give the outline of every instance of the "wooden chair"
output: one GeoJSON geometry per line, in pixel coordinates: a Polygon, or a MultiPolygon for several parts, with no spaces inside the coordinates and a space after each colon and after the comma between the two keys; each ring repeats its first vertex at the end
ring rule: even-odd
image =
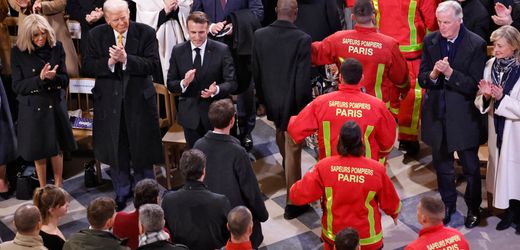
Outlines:
{"type": "Polygon", "coordinates": [[[171,175],[174,170],[178,168],[180,157],[182,153],[186,148],[186,142],[184,134],[183,129],[176,121],[176,114],[175,99],[174,101],[175,94],[170,94],[170,107],[172,122],[167,132],[163,137],[162,140],[164,148],[167,188],[170,189],[172,188],[171,179],[171,175]]]}
{"type": "MultiPolygon", "coordinates": [[[[68,110],[81,110],[82,117],[93,118],[93,103],[91,89],[94,85],[95,79],[93,78],[71,78],[66,98],[67,98],[68,110]]],[[[78,144],[85,145],[88,150],[93,150],[92,130],[85,129],[81,129],[73,128],[72,130],[74,138],[78,144]]],[[[97,160],[95,160],[96,174],[98,183],[102,183],[101,163],[97,160]]]]}
{"type": "Polygon", "coordinates": [[[162,128],[168,128],[171,126],[172,122],[171,106],[170,101],[171,101],[169,92],[166,86],[162,84],[157,83],[153,83],[157,94],[156,98],[157,102],[157,110],[159,117],[159,127],[162,128]],[[162,116],[161,107],[164,107],[164,117],[162,116]]]}

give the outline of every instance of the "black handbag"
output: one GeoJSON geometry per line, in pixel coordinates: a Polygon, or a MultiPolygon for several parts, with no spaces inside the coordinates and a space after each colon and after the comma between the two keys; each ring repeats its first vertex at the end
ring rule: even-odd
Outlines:
{"type": "Polygon", "coordinates": [[[29,165],[24,165],[18,173],[17,175],[16,194],[16,198],[20,200],[31,200],[33,196],[34,190],[39,186],[39,182],[37,177],[36,172],[35,166],[29,165]]]}
{"type": "Polygon", "coordinates": [[[95,167],[95,161],[93,160],[84,164],[85,169],[84,172],[84,183],[86,188],[94,187],[98,185],[97,177],[95,167]]]}

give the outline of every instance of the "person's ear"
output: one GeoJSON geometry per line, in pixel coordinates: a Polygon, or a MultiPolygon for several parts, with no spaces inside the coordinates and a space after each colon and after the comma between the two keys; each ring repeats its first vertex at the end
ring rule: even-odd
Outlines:
{"type": "Polygon", "coordinates": [[[226,228],[227,226],[228,231],[230,231],[230,228],[229,223],[226,223],[226,228]]]}

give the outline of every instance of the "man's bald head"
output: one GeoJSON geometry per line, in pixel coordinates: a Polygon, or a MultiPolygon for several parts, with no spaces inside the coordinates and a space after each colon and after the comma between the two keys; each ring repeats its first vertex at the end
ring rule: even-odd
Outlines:
{"type": "Polygon", "coordinates": [[[35,206],[31,204],[32,205],[23,205],[18,208],[15,212],[14,217],[14,223],[16,228],[19,233],[24,234],[34,234],[34,233],[38,234],[39,229],[39,225],[41,221],[41,217],[39,209],[35,206]]]}
{"type": "Polygon", "coordinates": [[[277,19],[279,20],[283,20],[291,22],[293,22],[296,20],[297,16],[298,9],[298,5],[296,0],[278,0],[276,9],[277,15],[277,19]]]}

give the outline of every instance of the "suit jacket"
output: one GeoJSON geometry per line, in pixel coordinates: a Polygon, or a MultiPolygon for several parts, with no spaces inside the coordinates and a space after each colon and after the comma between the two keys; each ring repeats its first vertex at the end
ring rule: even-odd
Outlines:
{"type": "Polygon", "coordinates": [[[263,6],[261,0],[227,0],[224,10],[222,7],[219,0],[193,0],[192,11],[200,11],[204,12],[209,15],[210,19],[212,23],[220,22],[226,19],[229,14],[234,11],[244,9],[250,9],[257,17],[260,22],[263,18],[263,6]]]}
{"type": "MultiPolygon", "coordinates": [[[[421,120],[422,140],[435,150],[439,149],[445,133],[446,144],[449,152],[476,147],[483,141],[485,136],[481,134],[483,123],[483,117],[472,104],[478,90],[478,81],[482,79],[486,58],[486,44],[484,40],[474,33],[466,29],[466,33],[462,39],[457,49],[454,61],[450,65],[454,70],[449,80],[445,80],[444,76],[440,75],[435,84],[429,76],[436,61],[442,60],[441,49],[441,36],[439,31],[432,32],[425,37],[419,75],[419,84],[426,89],[422,105],[421,120]],[[445,109],[444,120],[437,118],[435,114],[438,113],[439,103],[442,97],[444,91],[445,101],[445,109]]],[[[466,28],[462,24],[461,29],[466,28]]]]}
{"type": "Polygon", "coordinates": [[[341,29],[341,25],[338,10],[337,4],[335,0],[298,0],[298,17],[294,24],[306,33],[310,35],[313,41],[322,41],[323,39],[341,29]]]}
{"type": "Polygon", "coordinates": [[[18,105],[18,113],[17,128],[19,144],[18,150],[20,155],[27,161],[37,160],[57,155],[62,150],[71,152],[76,149],[76,144],[72,133],[72,129],[67,112],[65,93],[69,80],[66,72],[65,59],[65,53],[61,43],[58,41],[54,47],[47,45],[30,53],[26,51],[21,52],[17,46],[13,47],[11,60],[12,64],[12,78],[13,90],[17,95],[18,105]],[[53,80],[40,80],[40,72],[46,63],[50,63],[51,67],[58,65],[57,73],[53,80]],[[40,50],[49,52],[49,59],[45,60],[38,56],[40,50]]]}
{"type": "Polygon", "coordinates": [[[460,2],[463,10],[463,21],[465,26],[471,31],[478,35],[486,41],[490,41],[490,26],[492,21],[486,9],[480,0],[465,0],[467,1],[460,2]]]}
{"type": "Polygon", "coordinates": [[[162,162],[163,158],[160,131],[158,121],[156,94],[152,81],[152,75],[160,66],[158,51],[158,44],[154,29],[145,24],[130,22],[125,45],[127,56],[126,70],[117,69],[120,64],[116,66],[116,70],[112,73],[108,66],[108,48],[117,43],[112,29],[109,25],[105,24],[96,27],[90,31],[90,36],[97,39],[89,39],[89,51],[86,60],[85,70],[96,77],[95,85],[92,91],[94,103],[94,115],[93,132],[94,152],[97,160],[110,165],[117,164],[117,159],[119,144],[120,126],[126,126],[129,138],[130,154],[134,166],[145,165],[162,162]],[[121,115],[123,111],[125,119],[121,125],[121,115]]]}
{"type": "Polygon", "coordinates": [[[274,122],[277,128],[286,131],[289,120],[291,116],[296,115],[312,100],[312,94],[310,77],[311,59],[311,37],[299,29],[292,23],[285,21],[276,21],[267,27],[257,30],[255,34],[253,52],[253,76],[257,91],[257,95],[266,106],[266,111],[268,119],[274,122]]]}
{"type": "MultiPolygon", "coordinates": [[[[90,13],[96,8],[102,8],[105,0],[86,0],[88,1],[80,0],[68,0],[67,7],[67,11],[70,15],[71,19],[73,19],[79,22],[81,26],[80,52],[81,58],[81,65],[86,65],[85,60],[88,48],[89,32],[94,27],[105,23],[105,18],[101,17],[97,22],[90,24],[86,21],[85,16],[90,13]]],[[[82,76],[90,76],[85,74],[82,72],[82,76]]]]}
{"type": "Polygon", "coordinates": [[[263,240],[262,228],[259,222],[265,222],[269,216],[258,185],[258,181],[253,171],[251,163],[248,154],[240,144],[239,140],[230,135],[218,134],[208,131],[206,135],[195,143],[194,148],[201,150],[207,157],[206,173],[204,181],[210,191],[224,195],[229,199],[232,208],[241,205],[245,206],[251,211],[253,218],[253,232],[250,239],[255,249],[259,247],[263,240]]]}
{"type": "Polygon", "coordinates": [[[203,183],[196,181],[187,180],[183,188],[179,190],[167,193],[163,199],[162,206],[165,213],[166,225],[173,236],[172,241],[176,243],[184,244],[193,250],[199,250],[218,249],[225,245],[229,235],[226,225],[227,221],[227,213],[231,210],[229,200],[223,195],[217,194],[207,190],[203,183]]]}
{"type": "Polygon", "coordinates": [[[178,45],[173,48],[170,60],[170,67],[168,71],[167,84],[169,90],[173,93],[180,93],[178,108],[178,118],[179,124],[186,128],[195,129],[199,126],[199,122],[202,122],[202,126],[209,131],[211,127],[208,116],[209,105],[215,100],[228,97],[236,88],[235,72],[231,55],[227,46],[222,43],[208,39],[205,49],[201,70],[195,73],[195,77],[183,94],[180,84],[187,71],[193,69],[193,64],[191,42],[187,41],[178,45]],[[220,88],[218,95],[208,98],[204,98],[200,97],[201,91],[209,87],[214,81],[220,88]]]}

